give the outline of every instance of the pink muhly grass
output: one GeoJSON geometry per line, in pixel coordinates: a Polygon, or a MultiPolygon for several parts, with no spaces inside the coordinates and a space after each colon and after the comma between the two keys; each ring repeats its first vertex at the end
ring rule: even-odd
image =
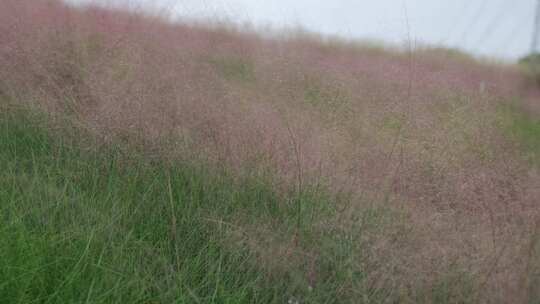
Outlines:
{"type": "Polygon", "coordinates": [[[539,179],[518,155],[516,145],[497,129],[499,102],[520,93],[522,80],[514,68],[493,66],[466,58],[455,58],[435,52],[417,51],[410,56],[397,52],[365,50],[361,47],[326,43],[313,39],[271,39],[231,30],[170,23],[155,17],[94,7],[73,10],[56,1],[26,1],[4,0],[0,16],[0,92],[37,105],[51,112],[69,112],[86,127],[105,140],[135,136],[154,144],[168,138],[180,142],[179,150],[165,152],[174,157],[201,156],[242,173],[268,167],[284,185],[307,186],[320,182],[336,193],[349,193],[354,198],[346,212],[363,207],[366,200],[403,213],[412,238],[407,244],[389,241],[400,232],[392,230],[373,236],[373,263],[384,261],[397,277],[428,281],[449,266],[457,264],[471,271],[486,291],[485,296],[504,303],[525,288],[515,281],[526,272],[522,251],[529,236],[526,232],[538,211],[539,192],[534,189],[539,179]]]}

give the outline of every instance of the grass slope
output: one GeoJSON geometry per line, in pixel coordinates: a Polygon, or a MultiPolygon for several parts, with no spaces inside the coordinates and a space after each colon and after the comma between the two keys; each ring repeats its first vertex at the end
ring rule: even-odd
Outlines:
{"type": "Polygon", "coordinates": [[[240,208],[254,210],[253,201],[276,201],[275,195],[267,189],[251,185],[242,187],[233,186],[229,180],[213,176],[201,169],[182,165],[165,167],[163,163],[152,164],[142,159],[125,166],[117,152],[85,153],[72,144],[51,136],[38,122],[41,118],[26,112],[2,111],[1,118],[0,144],[1,182],[4,186],[0,188],[0,209],[2,216],[0,237],[0,302],[5,303],[210,303],[267,303],[284,296],[282,284],[262,292],[256,288],[261,280],[261,274],[248,263],[247,252],[225,250],[219,238],[220,232],[206,222],[214,214],[225,217],[240,208]]]}
{"type": "Polygon", "coordinates": [[[0,119],[0,161],[1,165],[0,212],[2,218],[0,234],[0,303],[284,303],[290,301],[297,303],[378,303],[385,300],[412,299],[442,302],[467,301],[472,295],[470,282],[456,272],[444,274],[432,290],[422,290],[406,296],[383,280],[381,286],[373,286],[376,281],[358,267],[367,252],[362,246],[369,244],[360,241],[364,233],[377,231],[387,223],[399,219],[382,209],[366,209],[353,215],[362,223],[355,229],[321,231],[316,224],[336,214],[322,191],[279,195],[267,181],[255,178],[238,181],[227,174],[201,165],[150,160],[136,150],[127,156],[120,146],[97,151],[84,149],[84,139],[91,138],[74,128],[52,128],[49,118],[36,112],[2,103],[0,119]],[[280,252],[266,252],[265,244],[249,245],[253,240],[241,236],[241,229],[233,223],[241,223],[245,226],[270,226],[274,234],[264,242],[285,244],[280,252]],[[275,263],[288,266],[279,270],[272,267],[272,259],[286,259],[275,263]],[[316,249],[317,257],[313,257],[305,248],[316,249]],[[313,276],[317,276],[317,285],[313,283],[313,276]]]}
{"type": "Polygon", "coordinates": [[[540,174],[527,159],[539,159],[539,123],[512,106],[512,101],[539,94],[527,85],[516,66],[484,63],[447,49],[390,50],[298,32],[270,37],[227,25],[211,26],[169,22],[167,18],[135,11],[94,6],[70,7],[57,0],[3,0],[0,21],[0,302],[13,303],[213,303],[533,303],[539,298],[540,174]]]}

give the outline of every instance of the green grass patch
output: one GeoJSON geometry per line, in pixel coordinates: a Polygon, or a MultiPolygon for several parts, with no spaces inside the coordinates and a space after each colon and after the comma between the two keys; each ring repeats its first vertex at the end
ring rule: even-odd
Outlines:
{"type": "MultiPolygon", "coordinates": [[[[25,111],[3,109],[0,115],[0,182],[0,212],[2,220],[0,226],[0,303],[258,303],[283,302],[287,295],[285,284],[264,285],[264,275],[258,269],[247,251],[239,247],[234,250],[225,250],[222,241],[224,232],[215,229],[208,223],[210,219],[230,221],[240,208],[247,216],[256,218],[266,211],[259,204],[265,203],[269,206],[280,206],[280,198],[266,187],[253,183],[240,185],[224,174],[212,174],[202,166],[182,164],[169,165],[132,156],[136,161],[129,162],[115,149],[93,152],[83,151],[69,139],[53,136],[46,128],[45,117],[25,111]]],[[[285,215],[285,210],[274,210],[275,219],[285,215]]]]}
{"type": "Polygon", "coordinates": [[[256,79],[255,68],[253,63],[244,59],[235,57],[215,57],[210,59],[210,62],[216,69],[221,76],[230,81],[235,81],[243,83],[253,83],[256,79]]]}
{"type": "MultiPolygon", "coordinates": [[[[2,166],[0,196],[0,303],[284,303],[294,296],[315,299],[327,298],[332,294],[308,292],[307,265],[303,265],[300,253],[293,254],[299,262],[276,277],[273,269],[260,265],[259,252],[243,243],[250,238],[244,236],[236,243],[230,245],[231,235],[241,222],[245,227],[267,225],[266,235],[289,242],[295,237],[299,241],[291,248],[298,253],[318,245],[321,241],[310,227],[323,216],[331,213],[326,197],[309,191],[303,194],[283,195],[274,191],[269,183],[259,179],[238,180],[227,173],[213,170],[202,164],[172,163],[147,159],[135,151],[128,157],[120,147],[93,150],[83,149],[78,139],[87,136],[70,127],[71,132],[51,133],[48,118],[35,112],[3,105],[0,117],[0,162],[2,166]]],[[[251,238],[258,238],[257,234],[247,231],[251,238]]],[[[275,262],[286,264],[277,257],[275,262]]]]}
{"type": "Polygon", "coordinates": [[[532,162],[536,164],[540,164],[540,119],[531,116],[519,109],[519,107],[515,105],[506,105],[500,107],[500,126],[506,131],[508,135],[517,140],[521,146],[527,158],[532,162]]]}
{"type": "Polygon", "coordinates": [[[327,85],[315,79],[306,79],[304,86],[304,100],[309,104],[316,107],[326,110],[330,110],[335,111],[343,105],[348,103],[348,99],[345,93],[338,88],[327,85]]]}

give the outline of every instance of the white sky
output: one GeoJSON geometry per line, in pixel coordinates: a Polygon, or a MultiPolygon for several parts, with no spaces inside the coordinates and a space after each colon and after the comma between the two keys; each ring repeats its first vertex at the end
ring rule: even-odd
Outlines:
{"type": "MultiPolygon", "coordinates": [[[[402,44],[410,36],[412,40],[421,43],[450,46],[464,49],[477,55],[507,59],[515,59],[527,53],[530,49],[534,15],[535,0],[155,0],[151,3],[171,8],[175,15],[191,18],[223,18],[241,23],[248,21],[258,26],[271,26],[275,28],[301,26],[311,31],[329,34],[335,34],[351,38],[380,40],[395,44],[402,44]]],[[[89,2],[93,0],[67,0],[71,2],[89,2]]],[[[107,3],[112,2],[100,0],[107,3]]]]}

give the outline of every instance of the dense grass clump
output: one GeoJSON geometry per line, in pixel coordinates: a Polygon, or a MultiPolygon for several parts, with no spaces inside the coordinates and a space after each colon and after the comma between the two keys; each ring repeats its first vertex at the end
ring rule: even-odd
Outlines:
{"type": "MultiPolygon", "coordinates": [[[[0,159],[2,164],[0,198],[1,225],[0,230],[0,303],[281,303],[298,298],[313,301],[349,302],[350,292],[345,289],[356,286],[365,274],[353,279],[352,258],[358,245],[349,243],[354,235],[334,229],[332,234],[325,232],[318,235],[314,223],[333,214],[324,195],[310,192],[287,195],[278,194],[268,182],[252,178],[239,181],[222,171],[210,170],[206,165],[150,159],[135,150],[127,156],[121,145],[97,149],[84,149],[84,143],[92,138],[80,130],[72,128],[53,128],[48,117],[29,110],[2,104],[0,119],[0,159]],[[318,258],[305,252],[306,248],[317,249],[318,258]],[[276,252],[265,252],[280,243],[284,247],[276,252]],[[265,227],[246,232],[242,229],[256,226],[265,227]],[[287,265],[273,267],[271,263],[287,265]],[[267,265],[256,263],[262,259],[267,265]]],[[[374,229],[385,215],[379,211],[367,210],[363,217],[374,229]]]]}
{"type": "Polygon", "coordinates": [[[284,283],[276,283],[273,288],[262,291],[256,288],[262,284],[263,276],[250,261],[249,253],[239,248],[227,250],[223,241],[226,222],[240,209],[254,217],[262,216],[254,212],[260,203],[279,205],[279,198],[267,187],[251,184],[237,185],[228,177],[211,173],[196,165],[152,163],[135,155],[129,160],[113,149],[98,151],[84,151],[71,140],[53,136],[44,127],[43,117],[26,111],[3,109],[0,118],[0,161],[1,165],[0,212],[2,216],[0,233],[0,302],[5,303],[239,303],[261,303],[278,302],[286,296],[284,283]]]}
{"type": "Polygon", "coordinates": [[[536,118],[536,116],[523,111],[516,103],[505,105],[500,107],[501,119],[501,125],[510,137],[517,141],[525,157],[529,159],[533,164],[533,166],[540,164],[540,119],[536,118]]]}

